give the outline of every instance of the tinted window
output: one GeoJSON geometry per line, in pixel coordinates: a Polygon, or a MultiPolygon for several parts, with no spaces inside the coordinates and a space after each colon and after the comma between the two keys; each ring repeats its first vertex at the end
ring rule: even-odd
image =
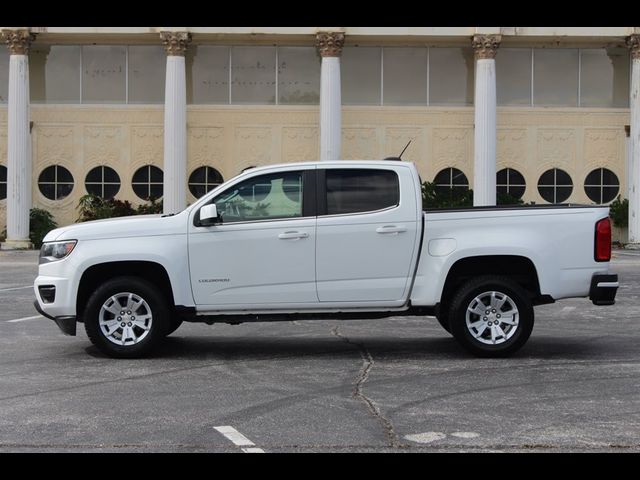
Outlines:
{"type": "Polygon", "coordinates": [[[538,182],[538,190],[543,199],[550,203],[562,203],[570,197],[573,189],[573,184],[571,178],[568,173],[560,169],[554,168],[548,170],[541,175],[538,182]]]}
{"type": "Polygon", "coordinates": [[[104,198],[113,198],[119,190],[120,186],[120,178],[116,171],[107,166],[98,166],[89,171],[85,179],[85,187],[88,193],[104,198]]]}
{"type": "Polygon", "coordinates": [[[136,195],[143,200],[158,199],[163,196],[163,171],[158,167],[151,165],[140,167],[134,174],[132,180],[132,187],[136,195]]]}
{"type": "Polygon", "coordinates": [[[353,169],[334,169],[326,171],[327,207],[327,214],[331,215],[381,210],[399,204],[399,181],[395,172],[387,170],[353,169]]]}
{"type": "Polygon", "coordinates": [[[302,199],[303,177],[302,172],[283,172],[273,174],[261,175],[244,181],[231,187],[219,195],[213,200],[224,223],[302,217],[302,199]]]}

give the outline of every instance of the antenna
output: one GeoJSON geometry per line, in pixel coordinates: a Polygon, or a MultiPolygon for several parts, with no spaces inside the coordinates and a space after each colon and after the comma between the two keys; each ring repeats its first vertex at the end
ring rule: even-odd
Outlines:
{"type": "Polygon", "coordinates": [[[402,154],[405,152],[409,145],[412,141],[412,138],[407,144],[398,157],[399,158],[401,158],[402,154]]]}
{"type": "Polygon", "coordinates": [[[401,157],[402,155],[406,150],[413,139],[411,139],[404,148],[398,157],[387,157],[383,160],[390,160],[397,161],[401,161],[401,157]]]}

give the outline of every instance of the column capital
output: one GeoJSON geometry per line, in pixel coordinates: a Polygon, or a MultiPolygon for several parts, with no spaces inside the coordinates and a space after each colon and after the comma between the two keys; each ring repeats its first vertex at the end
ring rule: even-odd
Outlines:
{"type": "Polygon", "coordinates": [[[632,59],[640,59],[640,34],[631,34],[627,39],[626,43],[631,52],[632,59]]]}
{"type": "Polygon", "coordinates": [[[191,42],[191,32],[173,32],[163,31],[159,33],[163,45],[168,56],[184,56],[189,43],[191,42]]]}
{"type": "Polygon", "coordinates": [[[28,55],[31,43],[35,39],[35,35],[26,29],[18,30],[3,29],[2,32],[2,37],[7,45],[11,55],[28,55]]]}
{"type": "Polygon", "coordinates": [[[322,57],[340,57],[342,52],[345,36],[344,32],[318,32],[316,35],[316,46],[319,52],[322,57]]]}
{"type": "Polygon", "coordinates": [[[476,59],[494,59],[497,53],[497,50],[501,41],[501,35],[489,35],[477,34],[473,36],[472,42],[472,46],[475,52],[476,59]]]}

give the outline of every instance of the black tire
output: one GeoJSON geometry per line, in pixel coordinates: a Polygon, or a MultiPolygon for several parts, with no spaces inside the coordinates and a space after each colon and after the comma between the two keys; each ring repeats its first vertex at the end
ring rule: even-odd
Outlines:
{"type": "Polygon", "coordinates": [[[462,285],[454,295],[450,304],[449,315],[451,332],[455,339],[468,351],[479,357],[506,357],[518,350],[524,345],[530,336],[534,325],[534,314],[532,304],[526,291],[509,278],[500,276],[481,276],[473,279],[462,285]],[[490,302],[489,292],[497,292],[503,300],[505,294],[509,299],[494,312],[490,305],[486,306],[485,300],[490,302]],[[487,308],[490,313],[486,316],[470,313],[470,323],[472,327],[467,327],[467,308],[475,306],[479,311],[487,308]],[[492,344],[491,331],[487,332],[488,325],[497,321],[500,329],[496,328],[494,332],[502,331],[504,333],[496,336],[497,344],[492,344]],[[514,322],[516,317],[510,317],[507,312],[514,311],[513,307],[517,308],[517,325],[513,326],[503,322],[507,319],[514,322]],[[472,325],[482,321],[487,323],[476,327],[472,325]],[[476,301],[476,297],[481,297],[482,305],[476,301]],[[476,338],[472,333],[472,329],[481,339],[476,338]],[[505,317],[495,318],[502,313],[505,317]]]}
{"type": "Polygon", "coordinates": [[[449,319],[448,314],[443,311],[441,311],[436,317],[438,321],[438,322],[444,330],[450,334],[451,334],[451,329],[449,323],[449,319]]]}
{"type": "Polygon", "coordinates": [[[170,335],[174,332],[182,325],[183,321],[182,319],[178,318],[171,318],[170,322],[170,326],[165,336],[169,336],[170,335]]]}
{"type": "MultiPolygon", "coordinates": [[[[88,301],[84,313],[84,322],[87,335],[91,342],[103,353],[114,358],[138,358],[146,356],[161,343],[171,326],[170,311],[169,307],[155,285],[139,277],[127,277],[123,276],[110,279],[97,288],[88,301]],[[150,327],[144,337],[137,343],[119,345],[108,339],[106,334],[102,330],[99,322],[102,306],[112,297],[126,292],[134,294],[145,301],[149,308],[150,312],[146,313],[147,307],[139,307],[135,313],[151,315],[150,327]]],[[[141,338],[144,331],[137,327],[133,327],[141,338]]],[[[120,337],[125,337],[125,342],[132,337],[120,333],[120,337]]],[[[118,327],[113,332],[118,336],[118,327]]],[[[124,308],[121,303],[118,308],[124,308]]]]}

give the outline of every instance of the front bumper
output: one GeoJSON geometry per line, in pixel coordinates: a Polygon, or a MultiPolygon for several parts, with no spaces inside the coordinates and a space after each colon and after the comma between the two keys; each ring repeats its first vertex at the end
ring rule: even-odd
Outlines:
{"type": "Polygon", "coordinates": [[[59,316],[55,317],[50,315],[43,311],[39,304],[38,300],[34,300],[34,305],[35,309],[42,315],[47,318],[53,320],[60,329],[65,335],[74,336],[76,335],[76,316],[59,316]]]}
{"type": "Polygon", "coordinates": [[[590,289],[589,298],[594,305],[613,305],[615,302],[615,297],[619,286],[617,274],[597,274],[592,277],[590,289]]]}

